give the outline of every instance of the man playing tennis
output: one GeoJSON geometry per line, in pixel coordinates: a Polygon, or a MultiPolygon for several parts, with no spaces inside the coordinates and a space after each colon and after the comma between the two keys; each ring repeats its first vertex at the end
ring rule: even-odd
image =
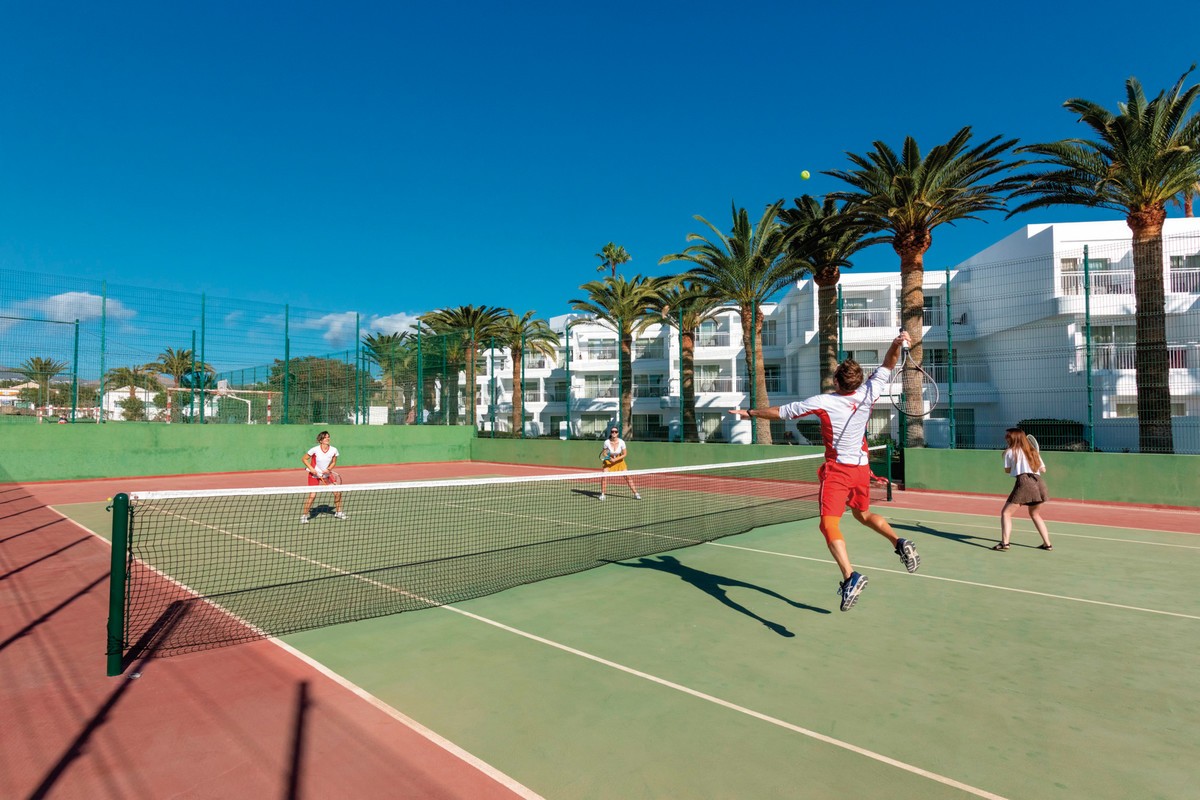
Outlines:
{"type": "MultiPolygon", "coordinates": [[[[303,455],[302,460],[308,473],[308,486],[329,485],[339,452],[330,442],[330,435],[328,431],[321,431],[316,438],[317,445],[309,450],[303,455]]],[[[307,523],[310,518],[310,510],[316,496],[315,492],[309,494],[305,502],[300,522],[307,523]]],[[[333,494],[335,505],[335,518],[341,520],[348,519],[342,511],[342,494],[338,492],[333,494]]]]}
{"type": "Polygon", "coordinates": [[[867,584],[867,578],[852,567],[840,528],[840,520],[848,504],[856,520],[888,538],[910,574],[919,568],[920,558],[912,542],[897,536],[885,518],[869,511],[871,471],[868,462],[866,431],[872,407],[885,389],[902,347],[909,345],[908,333],[901,333],[892,343],[880,366],[864,381],[861,366],[851,358],[840,363],[834,374],[835,391],[775,407],[748,410],[734,409],[730,413],[740,418],[792,419],[814,414],[820,421],[825,450],[825,462],[819,470],[820,528],[843,576],[838,592],[841,597],[841,611],[849,611],[867,584]]]}

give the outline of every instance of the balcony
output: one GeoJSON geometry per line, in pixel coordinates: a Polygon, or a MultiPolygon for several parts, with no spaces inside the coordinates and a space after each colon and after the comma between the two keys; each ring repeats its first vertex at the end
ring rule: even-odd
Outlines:
{"type": "Polygon", "coordinates": [[[1170,269],[1169,291],[1173,293],[1190,294],[1200,294],[1200,269],[1170,269]]]}
{"type": "Polygon", "coordinates": [[[695,346],[700,347],[725,348],[730,346],[730,337],[729,333],[717,333],[715,334],[700,334],[695,337],[695,346]]]}
{"type": "MultiPolygon", "coordinates": [[[[1093,295],[1132,294],[1134,282],[1133,270],[1104,270],[1089,274],[1090,290],[1093,295]]],[[[1079,295],[1084,293],[1084,276],[1082,272],[1069,271],[1061,273],[1060,280],[1060,292],[1065,295],[1079,295]]]]}
{"type": "MultiPolygon", "coordinates": [[[[1136,370],[1136,346],[1131,344],[1123,345],[1105,344],[1107,345],[1092,345],[1093,369],[1100,370],[1136,370]]],[[[1167,351],[1169,369],[1187,369],[1189,361],[1188,352],[1189,348],[1185,345],[1168,346],[1167,351]]],[[[1081,347],[1081,356],[1085,358],[1086,354],[1081,347]]],[[[1081,366],[1087,362],[1081,362],[1081,366]]]]}

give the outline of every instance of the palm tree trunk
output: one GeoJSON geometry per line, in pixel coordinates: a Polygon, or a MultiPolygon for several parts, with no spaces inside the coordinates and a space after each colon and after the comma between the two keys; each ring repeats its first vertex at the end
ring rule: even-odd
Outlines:
{"type": "Polygon", "coordinates": [[[682,378],[681,395],[682,423],[683,427],[682,436],[683,441],[690,442],[699,442],[695,403],[694,364],[695,339],[693,332],[685,330],[682,334],[681,351],[681,368],[682,378]]]}
{"type": "Polygon", "coordinates": [[[837,285],[840,279],[840,269],[823,267],[818,269],[814,275],[814,281],[818,286],[818,348],[820,387],[822,394],[834,391],[833,375],[837,368],[840,345],[838,326],[837,285]]]}
{"type": "MultiPolygon", "coordinates": [[[[917,365],[923,362],[924,297],[923,292],[923,256],[929,245],[928,235],[924,240],[907,247],[895,246],[901,259],[901,329],[908,333],[911,340],[911,357],[917,365]]],[[[924,447],[922,383],[922,376],[915,370],[905,374],[903,385],[905,395],[904,406],[907,417],[906,424],[905,446],[924,447]]]]}
{"type": "Polygon", "coordinates": [[[513,368],[513,381],[512,426],[514,435],[519,437],[523,430],[523,349],[518,346],[512,350],[513,368]]]}
{"type": "MultiPolygon", "coordinates": [[[[759,409],[769,407],[769,398],[767,397],[761,345],[761,334],[762,320],[761,315],[753,306],[745,305],[740,308],[743,350],[747,368],[748,385],[753,385],[755,389],[754,394],[753,408],[759,409]]],[[[771,444],[769,419],[755,418],[752,422],[756,427],[756,441],[761,444],[771,444]]]]}
{"type": "Polygon", "coordinates": [[[1157,207],[1128,215],[1127,222],[1133,233],[1134,276],[1136,335],[1135,365],[1139,427],[1139,450],[1143,453],[1174,453],[1169,382],[1169,357],[1166,337],[1162,247],[1162,225],[1166,211],[1157,207]]]}

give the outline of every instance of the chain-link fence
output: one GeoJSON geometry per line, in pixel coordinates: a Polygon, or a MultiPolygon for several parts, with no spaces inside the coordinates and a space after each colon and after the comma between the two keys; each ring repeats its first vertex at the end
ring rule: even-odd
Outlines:
{"type": "Polygon", "coordinates": [[[746,327],[761,331],[746,341],[741,309],[722,305],[685,330],[681,313],[647,321],[622,340],[614,325],[576,314],[550,319],[551,335],[517,343],[465,332],[433,333],[423,325],[396,331],[355,314],[0,271],[0,419],[189,423],[472,425],[482,436],[600,438],[616,423],[634,439],[654,441],[820,443],[819,423],[811,419],[753,427],[730,416],[730,408],[779,404],[820,393],[838,359],[854,357],[868,372],[881,362],[909,304],[919,306],[920,327],[913,354],[940,390],[938,404],[922,417],[907,417],[883,400],[870,412],[869,440],[935,447],[995,449],[1003,446],[1005,428],[1020,425],[1037,436],[1044,448],[1114,452],[1200,453],[1200,236],[1167,236],[1160,247],[1134,248],[1128,239],[1044,243],[1031,238],[1027,255],[989,260],[990,250],[952,270],[926,270],[920,298],[896,274],[843,272],[840,283],[822,288],[804,279],[773,303],[746,310],[746,327]],[[747,361],[762,364],[752,382],[747,361]]]}

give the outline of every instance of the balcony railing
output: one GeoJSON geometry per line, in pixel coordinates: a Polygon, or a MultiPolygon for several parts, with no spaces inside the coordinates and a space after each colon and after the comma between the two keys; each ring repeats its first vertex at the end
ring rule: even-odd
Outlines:
{"type": "Polygon", "coordinates": [[[652,347],[639,347],[634,349],[633,354],[634,359],[665,359],[665,348],[660,344],[652,347]]]}
{"type": "Polygon", "coordinates": [[[730,335],[727,333],[718,333],[716,334],[700,334],[695,339],[695,345],[698,347],[730,347],[730,335]]]}
{"type": "MultiPolygon", "coordinates": [[[[1091,293],[1095,295],[1106,294],[1132,294],[1134,282],[1132,270],[1106,270],[1090,273],[1089,277],[1091,293]]],[[[1084,276],[1082,272],[1069,271],[1061,274],[1061,290],[1064,295],[1074,295],[1083,294],[1084,276]]]]}
{"type": "MultiPolygon", "coordinates": [[[[1136,345],[1093,345],[1093,368],[1100,370],[1136,370],[1136,345]]],[[[1188,369],[1188,346],[1168,346],[1167,350],[1168,360],[1168,368],[1173,369],[1188,369]]],[[[1081,357],[1085,356],[1081,348],[1081,357]]]]}
{"type": "Polygon", "coordinates": [[[654,398],[666,396],[667,392],[667,387],[661,386],[639,385],[635,384],[633,387],[633,396],[636,398],[654,398]]]}
{"type": "MultiPolygon", "coordinates": [[[[976,383],[988,383],[990,379],[990,373],[987,364],[964,363],[954,365],[953,376],[955,384],[976,383]]],[[[949,365],[943,364],[927,364],[923,367],[937,384],[947,384],[950,379],[950,372],[949,365]]]]}
{"type": "Polygon", "coordinates": [[[585,387],[583,391],[579,396],[580,399],[601,399],[614,398],[618,397],[618,389],[615,385],[606,387],[585,387]]]}
{"type": "Polygon", "coordinates": [[[578,352],[577,357],[581,360],[590,360],[594,361],[607,360],[616,360],[618,357],[618,349],[615,345],[605,347],[587,347],[578,352]]]}
{"type": "Polygon", "coordinates": [[[1170,287],[1169,291],[1175,293],[1200,294],[1200,269],[1172,269],[1170,272],[1170,287]]]}

